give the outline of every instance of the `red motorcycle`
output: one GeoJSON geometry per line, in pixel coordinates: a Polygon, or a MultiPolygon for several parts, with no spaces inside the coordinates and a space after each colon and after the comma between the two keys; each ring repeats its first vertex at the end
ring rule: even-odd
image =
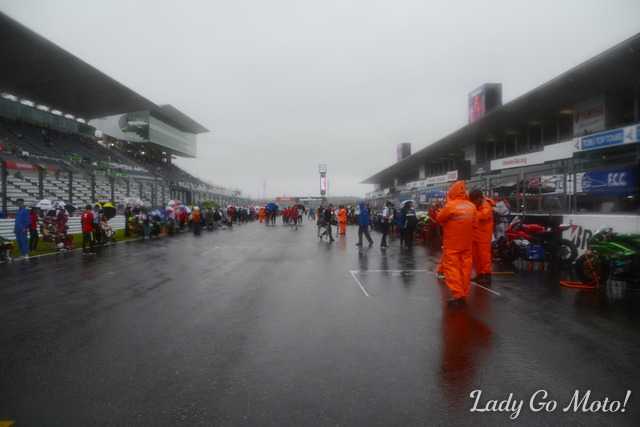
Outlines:
{"type": "Polygon", "coordinates": [[[539,224],[523,224],[524,218],[516,217],[505,231],[505,236],[498,239],[493,249],[494,258],[511,263],[521,257],[528,261],[547,261],[551,263],[564,266],[571,265],[577,257],[578,253],[577,247],[569,240],[562,237],[563,232],[572,226],[568,224],[562,224],[554,228],[547,229],[539,224]]]}

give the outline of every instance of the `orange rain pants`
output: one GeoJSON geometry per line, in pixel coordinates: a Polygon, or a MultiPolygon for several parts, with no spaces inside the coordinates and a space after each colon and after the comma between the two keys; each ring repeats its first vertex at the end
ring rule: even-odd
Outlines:
{"type": "Polygon", "coordinates": [[[467,297],[469,293],[471,274],[473,264],[472,249],[447,249],[445,245],[442,258],[446,283],[451,290],[453,297],[467,297]]]}
{"type": "Polygon", "coordinates": [[[487,243],[483,242],[475,242],[474,240],[473,244],[472,253],[473,263],[476,275],[483,274],[492,274],[491,255],[491,242],[487,243]]]}

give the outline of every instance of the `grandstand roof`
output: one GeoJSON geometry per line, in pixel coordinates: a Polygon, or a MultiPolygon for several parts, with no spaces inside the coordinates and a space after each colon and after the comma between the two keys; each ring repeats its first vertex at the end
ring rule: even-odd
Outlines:
{"type": "Polygon", "coordinates": [[[170,124],[177,129],[184,132],[187,132],[196,134],[209,132],[209,130],[198,123],[171,105],[161,105],[158,109],[152,110],[152,115],[157,116],[165,122],[170,124]]]}
{"type": "Polygon", "coordinates": [[[421,164],[427,161],[441,160],[473,143],[481,142],[488,135],[501,133],[508,129],[513,129],[535,123],[554,123],[562,111],[571,111],[575,104],[605,93],[607,97],[617,98],[622,94],[631,93],[637,94],[640,90],[640,33],[639,33],[537,88],[502,106],[473,122],[434,142],[410,156],[386,168],[361,182],[365,184],[374,184],[394,176],[418,171],[421,164]]]}
{"type": "Polygon", "coordinates": [[[63,49],[0,12],[0,92],[5,92],[87,120],[130,112],[147,110],[156,111],[161,119],[166,118],[175,124],[177,128],[194,133],[209,132],[205,128],[171,106],[159,106],[121,84],[63,49]]]}

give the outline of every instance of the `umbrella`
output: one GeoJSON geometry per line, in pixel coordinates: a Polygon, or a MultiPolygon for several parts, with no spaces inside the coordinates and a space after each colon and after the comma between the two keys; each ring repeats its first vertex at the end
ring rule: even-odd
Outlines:
{"type": "Polygon", "coordinates": [[[191,213],[191,210],[188,206],[184,205],[180,205],[176,207],[183,210],[187,213],[191,213]]]}
{"type": "Polygon", "coordinates": [[[413,200],[409,199],[406,200],[401,202],[400,205],[400,209],[403,209],[408,202],[415,203],[413,200]]]}
{"type": "Polygon", "coordinates": [[[58,210],[58,211],[63,209],[65,210],[71,215],[78,209],[77,206],[75,206],[69,203],[67,203],[63,201],[57,201],[53,203],[54,208],[58,210]]]}
{"type": "Polygon", "coordinates": [[[116,212],[116,208],[112,204],[107,202],[103,204],[102,209],[103,207],[103,214],[107,220],[112,218],[115,216],[116,212]]]}
{"type": "Polygon", "coordinates": [[[53,206],[50,200],[46,199],[43,199],[36,204],[36,206],[44,211],[52,210],[53,206]]]}
{"type": "Polygon", "coordinates": [[[178,200],[174,199],[167,202],[167,206],[171,206],[182,205],[182,204],[183,203],[178,200]]]}
{"type": "Polygon", "coordinates": [[[167,211],[174,211],[174,208],[170,206],[166,206],[165,209],[167,211]]]}
{"type": "Polygon", "coordinates": [[[144,202],[140,199],[136,197],[127,197],[122,200],[122,204],[126,206],[139,206],[144,204],[144,202]]]}

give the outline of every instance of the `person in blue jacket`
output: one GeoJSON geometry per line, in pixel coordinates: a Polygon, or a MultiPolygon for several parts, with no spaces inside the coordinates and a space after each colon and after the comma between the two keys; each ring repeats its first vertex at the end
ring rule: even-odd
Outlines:
{"type": "Polygon", "coordinates": [[[365,202],[361,201],[359,204],[360,211],[359,220],[359,228],[358,233],[359,241],[355,246],[362,246],[363,242],[362,241],[362,237],[364,233],[369,243],[369,247],[373,245],[373,241],[369,233],[369,227],[371,224],[369,213],[365,206],[365,202]]]}
{"type": "Polygon", "coordinates": [[[24,199],[19,198],[15,201],[18,208],[15,219],[14,232],[20,251],[23,255],[15,259],[28,259],[29,248],[27,239],[28,231],[30,224],[30,219],[28,210],[24,206],[24,199]]]}

